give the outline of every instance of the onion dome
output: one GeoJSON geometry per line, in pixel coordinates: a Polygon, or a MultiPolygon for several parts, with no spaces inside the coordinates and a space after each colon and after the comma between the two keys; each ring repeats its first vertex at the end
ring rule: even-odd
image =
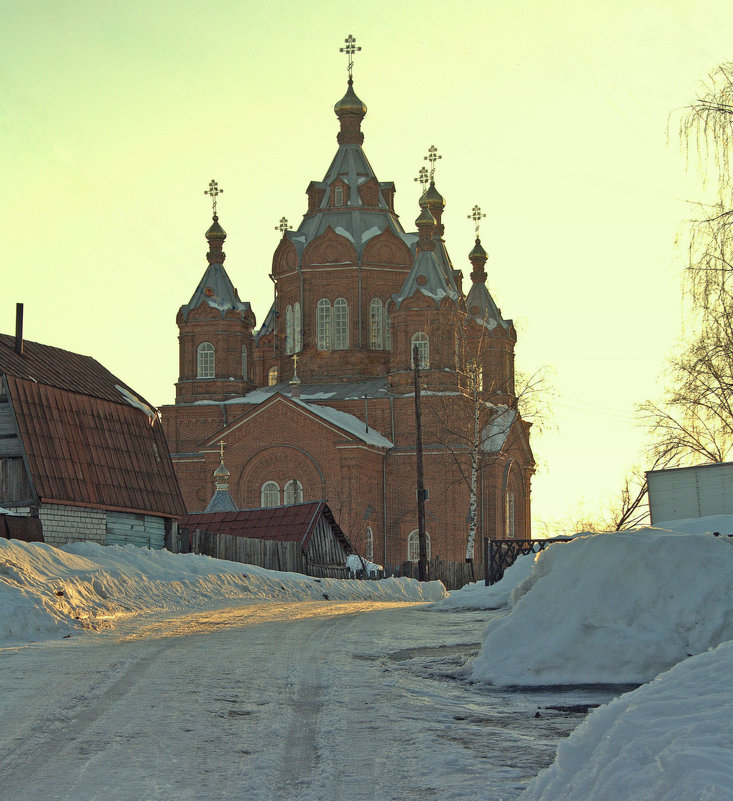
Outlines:
{"type": "Polygon", "coordinates": [[[428,207],[427,191],[424,191],[419,200],[419,205],[421,209],[429,208],[428,207]]]}
{"type": "Polygon", "coordinates": [[[431,180],[429,187],[426,192],[426,199],[428,207],[432,211],[437,210],[441,211],[445,206],[445,200],[435,187],[434,181],[431,180]]]}
{"type": "Polygon", "coordinates": [[[225,482],[230,478],[230,473],[224,464],[222,460],[218,468],[214,471],[214,475],[217,482],[225,482]]]}
{"type": "Polygon", "coordinates": [[[431,233],[435,225],[435,220],[426,204],[415,222],[419,232],[428,231],[431,233]]]}
{"type": "Polygon", "coordinates": [[[468,257],[473,267],[471,277],[474,282],[485,282],[487,277],[484,266],[487,260],[487,254],[481,244],[479,237],[476,237],[475,245],[468,257]]]}
{"type": "Polygon", "coordinates": [[[217,215],[214,215],[212,224],[206,232],[205,236],[209,244],[209,250],[207,257],[209,263],[223,263],[225,256],[223,249],[223,244],[226,238],[226,233],[219,223],[217,215]]]}
{"type": "Polygon", "coordinates": [[[366,105],[358,98],[353,89],[353,80],[350,78],[348,82],[348,87],[346,93],[341,100],[336,103],[334,107],[334,111],[339,118],[343,115],[356,115],[363,118],[367,111],[366,105]]]}

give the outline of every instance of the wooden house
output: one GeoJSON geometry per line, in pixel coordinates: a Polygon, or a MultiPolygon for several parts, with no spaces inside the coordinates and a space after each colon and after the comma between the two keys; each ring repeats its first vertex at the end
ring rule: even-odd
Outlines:
{"type": "Polygon", "coordinates": [[[0,505],[18,514],[40,519],[45,541],[54,545],[83,539],[105,544],[133,544],[162,549],[185,509],[157,411],[119,379],[92,358],[39,343],[22,341],[22,326],[18,325],[15,337],[0,334],[0,505]]]}

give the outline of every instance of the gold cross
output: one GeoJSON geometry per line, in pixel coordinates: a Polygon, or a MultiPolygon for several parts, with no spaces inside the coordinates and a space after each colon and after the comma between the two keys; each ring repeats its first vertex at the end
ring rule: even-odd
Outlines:
{"type": "Polygon", "coordinates": [[[297,353],[292,356],[292,357],[294,368],[294,377],[297,377],[297,365],[298,357],[297,353]]]}
{"type": "Polygon", "coordinates": [[[475,228],[476,238],[479,239],[479,232],[480,220],[486,217],[486,214],[482,212],[479,206],[475,205],[472,210],[472,213],[467,216],[468,219],[472,219],[475,224],[475,228]]]}
{"type": "Polygon", "coordinates": [[[423,166],[419,171],[418,176],[414,180],[415,182],[419,182],[424,193],[426,189],[429,181],[428,173],[428,169],[423,166]]]}
{"type": "Polygon", "coordinates": [[[349,82],[352,82],[353,60],[353,56],[355,52],[359,52],[362,48],[355,45],[356,40],[350,33],[344,41],[346,46],[339,49],[339,52],[348,54],[348,63],[347,68],[348,70],[349,82]]]}
{"type": "Polygon", "coordinates": [[[224,448],[225,442],[221,439],[219,443],[220,449],[220,458],[223,464],[224,448]]]}
{"type": "Polygon", "coordinates": [[[288,228],[288,222],[287,218],[283,217],[279,220],[279,224],[275,228],[275,230],[279,230],[283,234],[288,228]]]}
{"type": "Polygon", "coordinates": [[[428,150],[428,155],[423,158],[431,163],[429,176],[432,182],[434,178],[435,166],[435,162],[443,157],[437,153],[437,149],[433,144],[428,150]]]}
{"type": "Polygon", "coordinates": [[[213,213],[215,217],[216,215],[217,196],[223,193],[223,189],[219,188],[217,181],[212,179],[209,184],[209,189],[204,191],[204,194],[212,196],[213,213]]]}

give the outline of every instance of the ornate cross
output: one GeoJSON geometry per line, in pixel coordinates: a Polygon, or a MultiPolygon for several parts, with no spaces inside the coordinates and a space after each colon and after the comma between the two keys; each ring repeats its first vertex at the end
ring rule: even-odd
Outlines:
{"type": "Polygon", "coordinates": [[[219,443],[220,449],[220,458],[223,464],[224,448],[225,442],[221,439],[219,443]]]}
{"type": "Polygon", "coordinates": [[[204,191],[204,194],[212,196],[213,215],[216,216],[217,196],[223,193],[223,189],[219,188],[217,181],[212,179],[209,184],[209,189],[204,191]]]}
{"type": "Polygon", "coordinates": [[[424,159],[430,162],[430,173],[429,171],[430,180],[433,181],[434,177],[435,167],[435,163],[437,160],[442,158],[442,155],[438,155],[437,149],[434,145],[429,147],[428,151],[428,155],[425,156],[424,159]]]}
{"type": "Polygon", "coordinates": [[[347,68],[348,70],[349,82],[352,82],[352,74],[354,61],[353,60],[353,56],[355,52],[359,52],[362,48],[355,45],[356,40],[350,33],[344,41],[346,46],[339,49],[339,52],[348,54],[348,63],[347,68]]]}
{"type": "Polygon", "coordinates": [[[298,357],[297,353],[292,356],[292,357],[294,369],[294,377],[297,377],[297,365],[298,357]]]}
{"type": "Polygon", "coordinates": [[[424,193],[426,189],[429,181],[429,176],[428,169],[423,166],[419,171],[417,177],[413,179],[415,182],[419,182],[424,193]]]}
{"type": "Polygon", "coordinates": [[[279,220],[279,224],[275,228],[275,230],[279,230],[283,234],[288,228],[288,222],[287,218],[283,217],[279,220]]]}
{"type": "Polygon", "coordinates": [[[479,232],[480,220],[486,217],[486,214],[482,212],[479,206],[475,205],[472,210],[472,213],[467,216],[468,219],[472,219],[475,224],[475,230],[476,238],[479,239],[479,232]]]}

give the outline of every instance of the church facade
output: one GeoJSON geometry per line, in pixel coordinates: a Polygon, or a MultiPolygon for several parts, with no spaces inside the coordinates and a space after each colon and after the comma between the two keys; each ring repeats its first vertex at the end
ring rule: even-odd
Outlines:
{"type": "Polygon", "coordinates": [[[203,511],[210,499],[222,441],[231,495],[238,508],[266,507],[325,499],[357,552],[373,561],[390,565],[417,558],[415,357],[419,363],[429,556],[458,562],[473,554],[471,537],[530,537],[530,483],[534,468],[528,425],[520,416],[514,378],[515,330],[511,320],[504,319],[486,286],[486,255],[478,236],[468,258],[471,270],[467,287],[446,251],[442,218],[445,202],[435,186],[433,169],[426,179],[414,231],[404,231],[394,208],[395,184],[378,180],[364,152],[361,125],[367,108],[356,95],[350,76],[347,92],[334,108],[339,124],[337,152],[323,179],[307,185],[307,209],[298,228],[284,230],[271,262],[276,298],[259,328],[249,302],[240,299],[224,266],[224,233],[216,213],[206,235],[208,265],[190,300],[177,313],[180,361],[175,403],[161,409],[164,427],[188,512],[203,511]]]}

